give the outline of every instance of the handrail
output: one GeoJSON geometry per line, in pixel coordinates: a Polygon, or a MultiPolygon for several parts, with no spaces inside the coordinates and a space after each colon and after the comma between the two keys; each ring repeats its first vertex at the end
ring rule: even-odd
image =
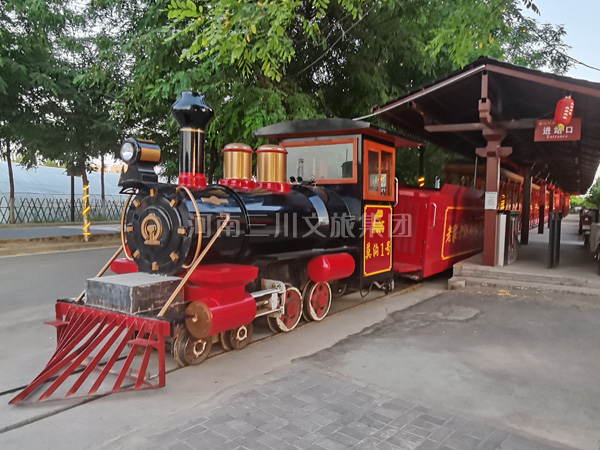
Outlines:
{"type": "Polygon", "coordinates": [[[434,206],[433,221],[433,223],[431,227],[428,228],[431,229],[435,228],[436,224],[437,210],[437,204],[434,202],[430,203],[434,206]]]}
{"type": "Polygon", "coordinates": [[[124,225],[126,213],[131,199],[134,194],[132,194],[134,193],[130,194],[123,208],[123,211],[121,217],[120,232],[121,230],[121,238],[122,248],[125,249],[125,255],[126,259],[134,263],[134,259],[128,254],[127,248],[127,244],[125,236],[125,232],[124,225]]]}
{"type": "Polygon", "coordinates": [[[200,251],[202,239],[202,226],[200,214],[196,201],[196,200],[191,192],[187,187],[183,186],[178,186],[176,190],[178,192],[183,189],[188,195],[194,207],[196,213],[197,233],[198,236],[196,250],[193,258],[189,265],[182,265],[182,268],[187,269],[191,267],[194,263],[197,258],[200,251]]]}
{"type": "Polygon", "coordinates": [[[224,221],[211,239],[198,258],[193,262],[188,271],[161,310],[158,314],[158,317],[162,317],[166,312],[192,274],[209,251],[224,229],[228,224],[230,220],[230,215],[226,213],[221,213],[221,217],[224,217],[224,221]]]}

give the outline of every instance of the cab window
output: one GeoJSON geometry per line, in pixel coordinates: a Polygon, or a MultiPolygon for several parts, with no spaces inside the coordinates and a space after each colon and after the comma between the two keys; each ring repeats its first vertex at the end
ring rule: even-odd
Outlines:
{"type": "Polygon", "coordinates": [[[321,141],[285,142],[280,144],[288,151],[287,160],[287,171],[286,175],[288,180],[292,177],[297,180],[307,181],[314,179],[317,184],[334,184],[357,183],[357,139],[334,139],[336,140],[321,141]]]}
{"type": "Polygon", "coordinates": [[[395,153],[394,148],[365,140],[364,145],[365,149],[364,180],[364,198],[368,200],[393,201],[394,197],[394,193],[395,185],[394,181],[395,165],[395,153]]]}

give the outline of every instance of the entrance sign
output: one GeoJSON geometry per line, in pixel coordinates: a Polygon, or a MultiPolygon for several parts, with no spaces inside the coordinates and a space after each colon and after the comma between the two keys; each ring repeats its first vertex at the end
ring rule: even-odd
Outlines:
{"type": "Polygon", "coordinates": [[[575,141],[581,140],[581,130],[582,122],[581,118],[573,118],[570,123],[570,124],[565,127],[564,131],[561,131],[558,125],[552,120],[540,120],[536,121],[534,141],[539,142],[575,141]]]}

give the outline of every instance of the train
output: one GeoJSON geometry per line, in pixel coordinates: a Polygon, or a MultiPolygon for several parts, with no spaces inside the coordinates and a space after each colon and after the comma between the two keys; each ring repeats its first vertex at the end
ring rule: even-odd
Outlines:
{"type": "Polygon", "coordinates": [[[242,349],[253,339],[253,321],[263,317],[274,333],[294,331],[302,319],[315,323],[326,318],[334,298],[351,289],[393,291],[397,274],[417,278],[428,277],[483,249],[483,192],[447,183],[441,190],[401,186],[395,177],[396,149],[420,146],[419,142],[367,122],[339,118],[294,120],[255,129],[254,135],[270,143],[254,149],[244,143],[230,143],[223,148],[223,179],[209,185],[205,175],[205,131],[215,114],[203,95],[185,90],[173,105],[172,114],[180,128],[179,175],[177,184],[163,183],[156,174],[162,151],[155,142],[128,137],[121,145],[120,154],[125,166],[118,183],[127,199],[121,218],[121,247],[96,276],[87,280],[85,290],[77,299],[62,299],[56,302],[56,319],[48,323],[57,329],[57,350],[40,375],[10,402],[14,404],[27,400],[43,401],[61,395],[65,397],[161,387],[165,385],[165,357],[170,352],[181,367],[203,363],[216,343],[226,351],[242,349]],[[149,365],[157,364],[157,376],[149,377],[149,365]]]}
{"type": "MultiPolygon", "coordinates": [[[[549,213],[554,212],[561,212],[564,218],[570,213],[570,195],[558,187],[534,175],[531,185],[531,196],[529,222],[529,229],[541,226],[549,221],[549,213]]],[[[498,211],[519,211],[519,215],[522,215],[524,178],[522,170],[516,166],[509,168],[504,167],[500,168],[500,180],[498,198],[498,211]]],[[[445,180],[446,184],[454,184],[459,186],[472,187],[482,191],[485,187],[485,169],[484,165],[478,165],[476,171],[474,166],[470,164],[455,163],[444,166],[445,180]]],[[[519,232],[522,226],[521,220],[519,220],[519,232]]],[[[504,161],[507,165],[509,160],[504,161]]]]}

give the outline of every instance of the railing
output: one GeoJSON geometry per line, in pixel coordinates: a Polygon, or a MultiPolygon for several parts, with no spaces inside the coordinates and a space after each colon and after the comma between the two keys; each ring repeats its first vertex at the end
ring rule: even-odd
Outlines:
{"type": "MultiPolygon", "coordinates": [[[[17,223],[71,222],[71,201],[69,196],[40,197],[33,194],[25,194],[19,193],[15,199],[14,211],[16,224],[17,223]]],[[[122,196],[107,196],[105,200],[105,211],[103,215],[101,196],[90,196],[91,212],[92,221],[100,219],[105,220],[119,220],[126,198],[122,196]]],[[[9,196],[0,196],[0,223],[10,223],[9,196]]],[[[82,199],[76,197],[74,207],[74,216],[76,222],[82,221],[82,199]]]]}

